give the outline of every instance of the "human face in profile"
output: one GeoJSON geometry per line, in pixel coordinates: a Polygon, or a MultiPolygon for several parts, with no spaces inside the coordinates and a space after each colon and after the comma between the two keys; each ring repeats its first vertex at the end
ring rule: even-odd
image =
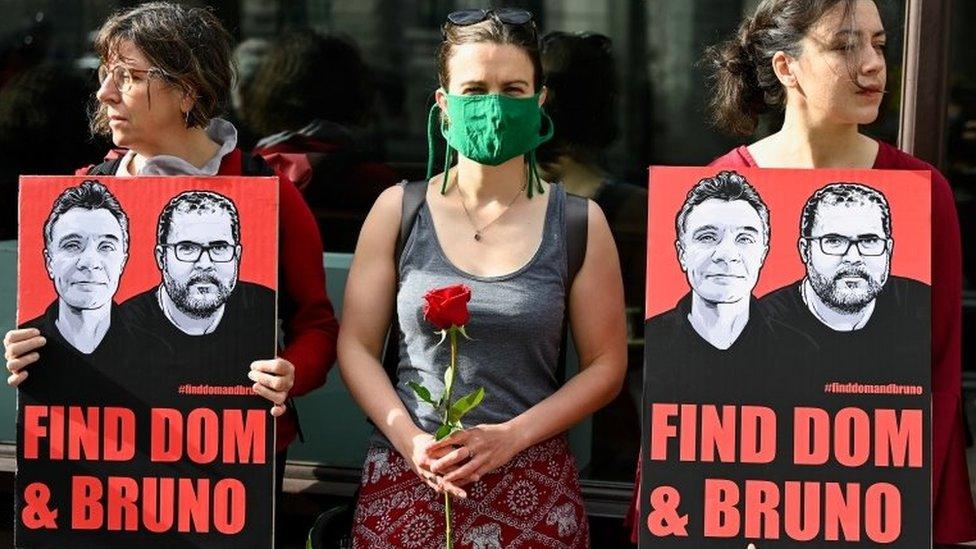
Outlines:
{"type": "Polygon", "coordinates": [[[768,250],[764,225],[757,210],[745,200],[735,200],[707,199],[691,209],[685,220],[684,230],[676,244],[680,264],[694,293],[707,302],[718,304],[735,303],[748,298],[757,282],[760,270],[768,250]]]}
{"type": "Polygon", "coordinates": [[[874,300],[881,291],[889,275],[892,242],[885,234],[882,208],[873,202],[861,203],[823,204],[818,206],[810,238],[800,240],[800,252],[807,269],[808,278],[816,294],[823,302],[836,311],[850,313],[858,312],[874,300]]]}
{"type": "Polygon", "coordinates": [[[129,40],[120,40],[117,47],[105,64],[107,75],[100,83],[96,98],[105,112],[114,145],[127,148],[150,157],[174,136],[182,136],[186,129],[185,112],[193,105],[188,96],[146,58],[145,54],[129,40]],[[110,73],[120,67],[127,69],[127,79],[115,79],[110,73]]]}
{"type": "Polygon", "coordinates": [[[127,257],[123,230],[118,220],[107,209],[90,209],[76,207],[64,212],[54,223],[51,229],[51,238],[44,251],[46,270],[54,285],[61,302],[77,310],[92,310],[110,306],[117,289],[127,257]]]}
{"type": "Polygon", "coordinates": [[[838,2],[815,23],[800,42],[800,55],[790,63],[800,94],[794,94],[795,99],[804,102],[807,111],[813,119],[846,124],[869,124],[877,118],[886,83],[886,56],[887,38],[877,5],[871,0],[857,0],[845,18],[845,2],[838,2]]]}
{"type": "Polygon", "coordinates": [[[180,311],[192,317],[205,318],[215,313],[227,300],[236,286],[241,250],[240,245],[234,241],[231,216],[225,210],[200,210],[191,212],[174,212],[165,244],[156,247],[157,259],[163,275],[164,288],[180,311]]]}

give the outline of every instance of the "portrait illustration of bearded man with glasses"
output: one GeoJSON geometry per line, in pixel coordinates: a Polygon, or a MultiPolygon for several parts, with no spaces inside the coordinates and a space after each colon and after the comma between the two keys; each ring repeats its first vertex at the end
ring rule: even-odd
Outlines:
{"type": "Polygon", "coordinates": [[[187,192],[171,200],[160,216],[157,232],[156,261],[164,281],[156,291],[159,306],[166,317],[175,326],[188,335],[201,335],[212,333],[222,320],[226,302],[236,287],[242,248],[237,210],[231,201],[215,193],[203,192],[187,192]]]}
{"type": "Polygon", "coordinates": [[[803,279],[766,295],[760,302],[768,315],[811,336],[820,347],[821,359],[831,358],[830,363],[850,365],[869,356],[866,367],[875,369],[879,376],[896,372],[892,365],[925,364],[929,358],[924,343],[929,337],[929,286],[921,282],[891,274],[891,261],[895,246],[890,205],[882,193],[863,184],[842,182],[829,184],[815,192],[807,201],[801,213],[798,251],[807,273],[803,279]]]}
{"type": "Polygon", "coordinates": [[[181,382],[192,382],[196,372],[210,383],[250,384],[247,375],[251,361],[274,352],[276,306],[275,291],[258,284],[238,280],[243,251],[239,215],[236,205],[225,196],[210,191],[187,191],[176,196],[164,207],[158,219],[155,258],[163,280],[160,285],[134,297],[124,303],[126,318],[131,320],[153,350],[153,359],[165,360],[167,368],[183,366],[188,377],[181,382]],[[209,363],[203,371],[200,361],[209,363]],[[215,380],[213,367],[219,372],[215,380]]]}

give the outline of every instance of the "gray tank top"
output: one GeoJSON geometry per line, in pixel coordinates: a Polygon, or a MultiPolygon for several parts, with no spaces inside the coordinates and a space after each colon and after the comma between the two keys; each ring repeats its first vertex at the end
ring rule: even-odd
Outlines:
{"type": "MultiPolygon", "coordinates": [[[[416,424],[426,432],[433,433],[441,422],[431,406],[418,399],[406,383],[413,381],[426,386],[437,399],[443,392],[443,376],[450,360],[450,349],[447,341],[437,347],[440,337],[422,315],[423,294],[432,289],[462,283],[471,287],[470,320],[466,330],[472,341],[460,338],[456,376],[452,393],[452,401],[480,387],[485,387],[485,397],[480,405],[462,419],[465,428],[484,423],[501,423],[518,415],[555,392],[560,387],[556,375],[567,288],[567,264],[564,215],[566,195],[561,185],[550,185],[542,240],[536,252],[526,264],[509,274],[491,277],[474,276],[453,265],[444,253],[437,238],[428,206],[423,204],[404,247],[398,267],[399,283],[396,304],[401,333],[395,389],[416,424]]],[[[371,446],[393,447],[377,428],[371,439],[371,446]]]]}

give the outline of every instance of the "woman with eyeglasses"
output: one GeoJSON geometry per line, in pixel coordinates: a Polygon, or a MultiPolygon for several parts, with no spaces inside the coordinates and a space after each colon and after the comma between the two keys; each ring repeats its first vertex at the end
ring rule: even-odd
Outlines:
{"type": "MultiPolygon", "coordinates": [[[[230,123],[218,117],[229,101],[232,75],[230,36],[211,11],[169,3],[149,3],[116,13],[103,24],[94,43],[102,64],[98,71],[97,107],[92,117],[93,133],[110,135],[117,148],[104,163],[79,170],[79,175],[127,176],[170,175],[175,176],[276,175],[261,159],[244,154],[237,146],[237,131],[230,123]]],[[[279,301],[286,342],[278,356],[254,362],[241,378],[253,380],[255,391],[272,402],[271,413],[281,418],[277,428],[279,479],[284,465],[284,451],[297,434],[297,417],[293,411],[286,413],[286,399],[312,391],[324,382],[328,366],[334,361],[338,327],[325,287],[321,240],[312,214],[294,185],[286,177],[280,177],[280,258],[279,301]]],[[[44,351],[45,335],[33,328],[8,331],[4,342],[10,386],[29,381],[30,367],[44,351]]]]}
{"type": "Polygon", "coordinates": [[[731,133],[748,136],[755,132],[760,115],[781,111],[785,119],[779,131],[754,143],[737,147],[710,165],[723,168],[760,167],[783,168],[860,168],[926,170],[932,174],[932,233],[931,342],[933,506],[933,534],[936,543],[954,543],[976,538],[976,521],[965,462],[960,400],[961,396],[961,294],[962,272],[960,234],[952,190],[941,173],[929,164],[860,132],[860,126],[875,121],[886,86],[886,32],[874,0],[763,0],[753,15],[742,22],[735,37],[708,50],[706,60],[714,80],[711,108],[716,126],[731,133]]]}
{"type": "Polygon", "coordinates": [[[545,100],[537,32],[529,11],[507,10],[465,10],[448,15],[438,59],[440,85],[430,119],[432,131],[447,138],[447,169],[420,184],[424,199],[398,261],[394,261],[406,186],[391,187],[378,198],[362,229],[345,294],[343,328],[339,342],[340,370],[352,395],[377,427],[365,462],[353,530],[355,547],[434,547],[444,542],[443,492],[452,495],[453,540],[459,544],[500,547],[589,547],[588,528],[577,472],[565,435],[567,429],[610,401],[620,391],[626,360],[622,286],[616,251],[605,219],[594,202],[583,202],[586,218],[585,257],[575,277],[568,276],[565,219],[568,199],[562,187],[538,180],[533,150],[550,135],[541,107],[545,100]],[[430,289],[460,283],[471,287],[469,337],[460,346],[454,393],[459,396],[484,385],[485,400],[464,419],[465,428],[438,442],[431,435],[441,419],[406,384],[417,381],[437,394],[443,386],[444,356],[433,328],[421,316],[422,295],[430,289]],[[556,375],[563,319],[569,320],[580,357],[580,372],[560,387],[556,375]],[[378,359],[395,306],[399,323],[399,361],[392,384],[378,359]]]}

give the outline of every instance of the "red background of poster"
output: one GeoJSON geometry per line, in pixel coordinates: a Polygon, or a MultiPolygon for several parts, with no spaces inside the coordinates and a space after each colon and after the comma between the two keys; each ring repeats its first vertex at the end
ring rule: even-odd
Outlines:
{"type": "Polygon", "coordinates": [[[37,253],[21,253],[18,262],[18,280],[31,290],[18,293],[17,325],[41,315],[56,297],[53,285],[46,272],[43,256],[43,228],[54,201],[65,188],[77,185],[86,180],[96,180],[103,184],[115,195],[129,219],[129,254],[115,298],[116,304],[159,284],[161,279],[154,255],[157,217],[169,200],[181,192],[194,189],[211,190],[228,197],[237,205],[241,225],[242,255],[238,280],[257,283],[272,289],[277,289],[277,270],[275,264],[261,262],[258,258],[276,255],[278,232],[277,214],[278,192],[276,178],[210,177],[197,179],[182,177],[149,177],[129,178],[74,176],[26,176],[21,178],[20,250],[37,250],[37,253]]]}
{"type": "MultiPolygon", "coordinates": [[[[929,232],[912,229],[930,226],[930,174],[926,171],[859,170],[810,170],[743,168],[735,170],[746,178],[757,191],[770,210],[771,237],[770,248],[754,292],[756,298],[804,277],[805,271],[797,249],[800,214],[807,199],[819,188],[835,182],[852,182],[865,184],[886,195],[891,210],[894,245],[891,268],[892,274],[931,284],[931,245],[929,232]]],[[[651,167],[649,181],[648,236],[646,310],[645,318],[649,318],[673,308],[679,299],[690,290],[687,280],[678,263],[675,247],[675,219],[689,191],[700,179],[713,176],[723,169],[712,167],[651,167]]]]}

